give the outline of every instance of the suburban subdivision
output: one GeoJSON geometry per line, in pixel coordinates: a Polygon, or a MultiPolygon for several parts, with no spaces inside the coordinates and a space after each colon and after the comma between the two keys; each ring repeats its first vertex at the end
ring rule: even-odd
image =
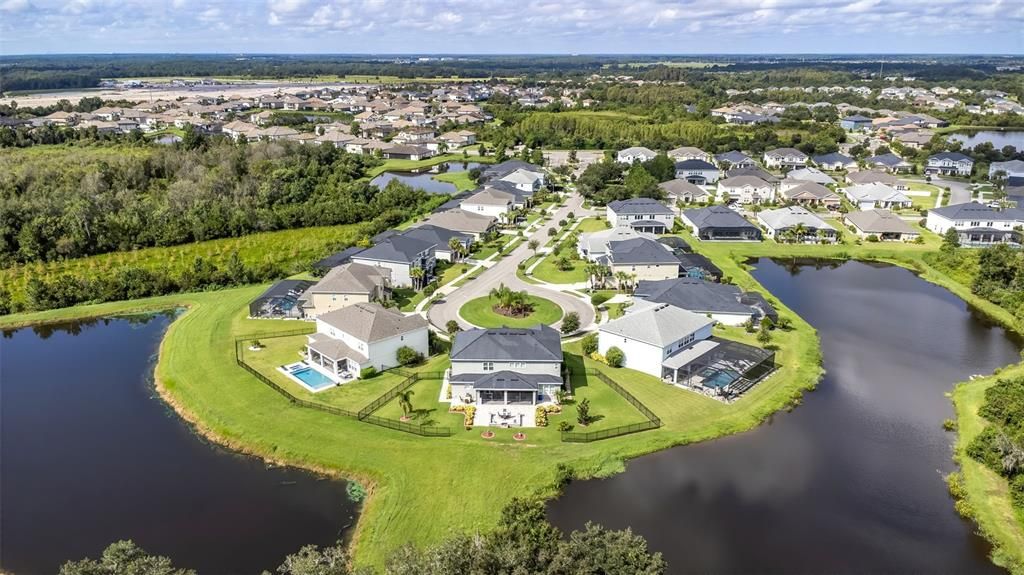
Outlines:
{"type": "MultiPolygon", "coordinates": [[[[11,416],[9,487],[54,489],[30,460],[70,466],[95,453],[100,484],[130,484],[130,469],[104,463],[166,454],[163,471],[196,485],[193,496],[168,484],[128,490],[118,505],[95,492],[10,500],[12,541],[33,541],[61,518],[55,539],[81,540],[44,554],[36,544],[0,556],[4,572],[114,573],[125,560],[158,567],[138,573],[455,573],[622,573],[890,571],[1024,572],[1024,370],[1019,363],[1024,302],[1024,60],[1018,56],[850,57],[473,57],[211,56],[69,56],[74,73],[57,56],[0,56],[0,293],[6,419],[11,416]],[[183,509],[207,509],[211,526],[200,538],[141,528],[164,520],[145,511],[148,489],[162,490],[183,509]],[[197,452],[197,438],[130,414],[114,399],[140,391],[155,392],[198,435],[229,449],[197,452]],[[822,548],[821,556],[731,546],[767,537],[772,513],[805,500],[779,531],[822,548]],[[82,528],[44,501],[68,507],[89,497],[111,507],[111,520],[82,528]],[[253,529],[216,547],[215,517],[261,506],[272,521],[238,514],[253,529]],[[873,538],[841,532],[876,533],[885,526],[900,551],[889,556],[873,538]],[[237,490],[202,484],[210,469],[239,478],[237,490]],[[122,459],[102,433],[113,426],[125,434],[122,459]],[[40,415],[45,398],[67,398],[51,421],[40,415]],[[59,378],[46,373],[49,362],[80,365],[59,378]],[[50,424],[71,442],[66,450],[49,445],[50,424]],[[99,413],[84,384],[95,385],[110,413],[99,413]],[[264,464],[229,457],[230,449],[263,460],[264,464]]],[[[204,531],[184,518],[166,519],[178,531],[204,531]]]]}

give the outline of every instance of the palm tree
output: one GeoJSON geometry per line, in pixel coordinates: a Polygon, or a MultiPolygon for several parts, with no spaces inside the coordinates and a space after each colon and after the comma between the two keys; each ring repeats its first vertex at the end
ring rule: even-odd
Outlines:
{"type": "Polygon", "coordinates": [[[517,292],[502,283],[496,288],[492,288],[488,297],[497,300],[497,307],[507,313],[519,313],[526,310],[529,305],[528,294],[524,291],[517,292]]]}
{"type": "Polygon", "coordinates": [[[413,280],[414,285],[414,289],[420,289],[420,285],[425,274],[424,270],[420,267],[413,267],[410,271],[410,276],[413,280]]]}
{"type": "Polygon", "coordinates": [[[624,287],[628,278],[628,274],[624,272],[620,271],[614,274],[617,281],[619,291],[625,291],[624,287]]]}
{"type": "Polygon", "coordinates": [[[802,242],[807,234],[807,229],[806,225],[801,222],[796,224],[792,229],[794,236],[794,241],[798,243],[802,242]]]}
{"type": "Polygon", "coordinates": [[[412,410],[411,398],[414,394],[414,390],[408,389],[398,393],[397,398],[404,415],[403,414],[402,420],[409,420],[409,415],[412,410]]]}
{"type": "Polygon", "coordinates": [[[451,237],[448,242],[448,246],[450,250],[452,255],[452,259],[453,263],[456,261],[461,253],[463,245],[461,241],[456,237],[451,237]]]}

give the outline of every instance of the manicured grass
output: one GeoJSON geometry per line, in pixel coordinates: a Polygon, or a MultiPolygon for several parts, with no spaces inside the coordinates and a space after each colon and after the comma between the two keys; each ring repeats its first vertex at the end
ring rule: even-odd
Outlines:
{"type": "Polygon", "coordinates": [[[563,250],[562,255],[558,256],[551,254],[547,255],[533,271],[533,276],[538,279],[550,283],[563,284],[583,282],[587,281],[586,267],[588,262],[581,259],[574,259],[570,257],[571,254],[567,253],[563,250]],[[564,256],[568,258],[572,268],[566,270],[559,270],[556,263],[559,258],[564,256]]]}
{"type": "Polygon", "coordinates": [[[156,247],[53,262],[39,262],[0,269],[0,284],[8,288],[16,302],[25,302],[25,288],[31,277],[54,277],[65,272],[88,279],[108,276],[117,270],[126,267],[137,267],[152,271],[166,272],[176,275],[193,264],[195,258],[200,257],[219,266],[225,265],[232,253],[237,252],[242,262],[249,266],[276,265],[288,273],[301,272],[309,263],[354,243],[363,235],[361,224],[297,229],[252,234],[236,238],[227,238],[168,247],[156,247]]]}
{"type": "Polygon", "coordinates": [[[531,327],[540,324],[550,325],[560,320],[563,314],[562,308],[550,300],[537,296],[529,295],[528,300],[533,307],[533,311],[525,317],[506,317],[493,310],[497,300],[485,296],[468,301],[459,309],[459,315],[465,320],[476,326],[485,328],[506,326],[513,327],[531,327]]]}
{"type": "Polygon", "coordinates": [[[580,234],[594,232],[609,229],[606,224],[606,220],[602,218],[590,217],[582,220],[576,229],[580,234]]]}
{"type": "Polygon", "coordinates": [[[611,304],[606,304],[608,309],[609,319],[616,319],[623,316],[625,312],[626,304],[622,303],[613,303],[611,304]]]}
{"type": "Polygon", "coordinates": [[[468,171],[461,171],[459,172],[451,172],[440,174],[433,176],[433,179],[454,184],[460,192],[463,191],[475,189],[477,186],[476,182],[471,178],[468,171]]]}
{"type": "MultiPolygon", "coordinates": [[[[958,439],[956,445],[955,457],[960,466],[966,502],[973,520],[977,522],[983,535],[993,544],[992,561],[1008,569],[1011,573],[1024,574],[1024,512],[1012,506],[1007,480],[967,454],[966,449],[969,444],[988,424],[977,412],[983,404],[985,391],[997,382],[999,375],[984,378],[958,384],[953,393],[953,401],[957,412],[958,439]]],[[[1000,372],[1002,376],[1017,377],[1024,375],[1024,363],[1000,372]]]]}
{"type": "Polygon", "coordinates": [[[482,157],[474,156],[468,159],[464,158],[461,154],[450,153],[436,156],[422,160],[404,160],[396,159],[386,160],[380,165],[367,172],[367,177],[371,179],[384,172],[389,171],[408,171],[428,167],[447,162],[463,162],[467,161],[481,163],[493,163],[495,159],[491,156],[482,157]]]}

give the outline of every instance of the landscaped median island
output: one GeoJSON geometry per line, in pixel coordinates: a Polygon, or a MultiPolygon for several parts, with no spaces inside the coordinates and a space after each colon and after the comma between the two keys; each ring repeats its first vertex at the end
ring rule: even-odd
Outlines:
{"type": "Polygon", "coordinates": [[[527,327],[539,324],[549,325],[557,322],[562,318],[563,312],[562,308],[550,300],[535,295],[526,295],[517,309],[502,308],[502,304],[495,297],[487,296],[474,299],[466,303],[459,311],[459,315],[466,321],[478,327],[527,327]]]}

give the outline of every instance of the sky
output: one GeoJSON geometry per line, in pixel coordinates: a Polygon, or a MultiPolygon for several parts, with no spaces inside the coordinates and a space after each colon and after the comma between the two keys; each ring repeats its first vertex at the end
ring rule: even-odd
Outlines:
{"type": "Polygon", "coordinates": [[[499,53],[593,54],[808,53],[980,53],[1024,54],[1024,0],[405,0],[0,0],[0,54],[93,53],[259,53],[476,54],[499,53]]]}

